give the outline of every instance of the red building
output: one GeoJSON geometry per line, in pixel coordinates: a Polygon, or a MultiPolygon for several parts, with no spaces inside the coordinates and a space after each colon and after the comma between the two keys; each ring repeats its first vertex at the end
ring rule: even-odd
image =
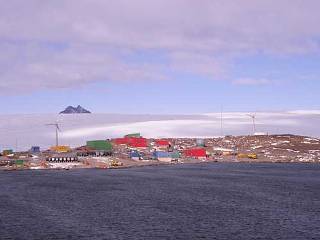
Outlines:
{"type": "Polygon", "coordinates": [[[137,148],[144,148],[148,147],[148,142],[146,138],[138,137],[124,137],[122,138],[117,138],[113,140],[114,144],[119,145],[126,145],[130,147],[137,148]]]}
{"type": "Polygon", "coordinates": [[[168,140],[158,139],[159,140],[155,140],[155,145],[161,147],[167,147],[171,144],[170,143],[168,140]]]}
{"type": "Polygon", "coordinates": [[[129,138],[117,138],[113,140],[116,145],[120,145],[125,144],[125,145],[129,144],[129,138]]]}
{"type": "Polygon", "coordinates": [[[128,138],[129,140],[129,146],[135,148],[144,148],[148,147],[148,143],[146,138],[128,138]]]}
{"type": "Polygon", "coordinates": [[[184,154],[186,157],[201,158],[205,158],[206,156],[206,150],[203,148],[193,148],[195,149],[190,149],[184,150],[184,154]]]}

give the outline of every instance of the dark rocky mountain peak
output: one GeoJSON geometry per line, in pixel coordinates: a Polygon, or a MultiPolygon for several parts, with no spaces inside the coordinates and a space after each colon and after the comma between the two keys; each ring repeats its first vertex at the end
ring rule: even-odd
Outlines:
{"type": "Polygon", "coordinates": [[[87,113],[92,113],[81,106],[79,104],[77,107],[69,106],[63,111],[59,113],[61,114],[72,114],[87,113]]]}

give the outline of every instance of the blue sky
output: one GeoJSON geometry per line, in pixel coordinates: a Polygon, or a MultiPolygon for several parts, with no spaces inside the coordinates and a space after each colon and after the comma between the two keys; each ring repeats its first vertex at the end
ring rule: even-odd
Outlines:
{"type": "Polygon", "coordinates": [[[320,20],[317,10],[320,6],[319,1],[277,1],[273,0],[249,1],[240,5],[233,1],[202,1],[198,4],[194,1],[155,1],[151,3],[144,0],[139,0],[134,4],[127,1],[111,1],[107,4],[98,0],[90,1],[82,0],[80,6],[77,1],[59,2],[43,1],[39,5],[36,0],[25,2],[17,1],[7,2],[0,11],[0,97],[1,113],[54,113],[60,111],[69,105],[80,105],[94,112],[131,113],[157,113],[161,114],[180,113],[203,113],[219,111],[222,105],[225,111],[276,111],[302,109],[319,109],[320,69],[320,31],[317,25],[320,20]],[[19,13],[19,18],[13,17],[19,13]]]}

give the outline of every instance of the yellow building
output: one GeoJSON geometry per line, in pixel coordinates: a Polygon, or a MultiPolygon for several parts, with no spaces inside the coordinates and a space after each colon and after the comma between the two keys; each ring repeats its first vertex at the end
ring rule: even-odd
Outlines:
{"type": "Polygon", "coordinates": [[[49,149],[52,151],[59,153],[64,153],[71,152],[71,148],[68,146],[53,146],[49,149]]]}

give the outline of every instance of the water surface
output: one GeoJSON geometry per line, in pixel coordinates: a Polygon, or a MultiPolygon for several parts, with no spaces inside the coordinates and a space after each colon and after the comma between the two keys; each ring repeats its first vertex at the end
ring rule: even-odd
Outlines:
{"type": "Polygon", "coordinates": [[[35,171],[0,172],[0,239],[246,239],[320,239],[320,165],[312,164],[266,164],[212,163],[204,164],[147,167],[116,170],[35,171]]]}

